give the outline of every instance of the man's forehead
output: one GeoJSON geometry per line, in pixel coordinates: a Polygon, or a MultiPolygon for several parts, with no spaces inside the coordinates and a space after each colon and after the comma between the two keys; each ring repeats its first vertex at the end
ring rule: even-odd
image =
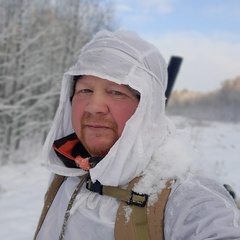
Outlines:
{"type": "Polygon", "coordinates": [[[96,76],[90,75],[81,75],[83,76],[78,76],[74,77],[74,79],[76,82],[76,83],[80,82],[78,83],[87,83],[96,81],[97,82],[106,83],[110,85],[123,85],[121,84],[120,84],[108,79],[102,78],[96,76]]]}

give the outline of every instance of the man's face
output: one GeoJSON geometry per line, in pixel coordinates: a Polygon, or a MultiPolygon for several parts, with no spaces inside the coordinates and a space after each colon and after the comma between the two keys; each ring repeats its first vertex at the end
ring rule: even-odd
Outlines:
{"type": "Polygon", "coordinates": [[[130,88],[125,85],[120,85],[110,81],[92,76],[83,76],[76,82],[75,91],[72,102],[72,124],[75,132],[84,146],[92,156],[105,156],[113,145],[121,135],[127,121],[134,113],[138,105],[139,101],[130,89],[130,88]]]}

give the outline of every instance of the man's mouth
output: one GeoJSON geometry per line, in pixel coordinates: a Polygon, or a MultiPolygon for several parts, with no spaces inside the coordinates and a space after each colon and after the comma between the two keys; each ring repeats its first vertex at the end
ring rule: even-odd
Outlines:
{"type": "Polygon", "coordinates": [[[93,131],[97,132],[102,131],[110,130],[111,128],[107,126],[103,125],[88,124],[84,125],[84,128],[87,130],[93,131]]]}
{"type": "Polygon", "coordinates": [[[107,128],[105,129],[110,128],[108,126],[95,124],[86,124],[85,127],[94,128],[98,129],[103,128],[107,128]]]}

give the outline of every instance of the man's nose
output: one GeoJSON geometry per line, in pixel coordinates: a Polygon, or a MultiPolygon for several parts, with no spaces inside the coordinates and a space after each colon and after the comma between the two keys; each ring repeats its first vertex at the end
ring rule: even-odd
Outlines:
{"type": "Polygon", "coordinates": [[[96,115],[94,114],[102,115],[107,114],[109,110],[108,107],[107,103],[107,99],[105,95],[100,93],[93,93],[91,97],[90,97],[87,106],[86,104],[85,112],[87,112],[96,115]]]}

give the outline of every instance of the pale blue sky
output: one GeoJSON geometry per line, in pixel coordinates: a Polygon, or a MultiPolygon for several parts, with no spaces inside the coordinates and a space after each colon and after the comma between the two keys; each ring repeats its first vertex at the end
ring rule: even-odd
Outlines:
{"type": "Polygon", "coordinates": [[[225,80],[234,78],[240,75],[240,0],[115,0],[116,13],[118,20],[119,27],[122,28],[136,31],[140,36],[156,45],[167,61],[168,62],[171,55],[181,55],[184,60],[174,88],[180,90],[186,88],[196,91],[210,91],[221,87],[221,83],[225,80]]]}

